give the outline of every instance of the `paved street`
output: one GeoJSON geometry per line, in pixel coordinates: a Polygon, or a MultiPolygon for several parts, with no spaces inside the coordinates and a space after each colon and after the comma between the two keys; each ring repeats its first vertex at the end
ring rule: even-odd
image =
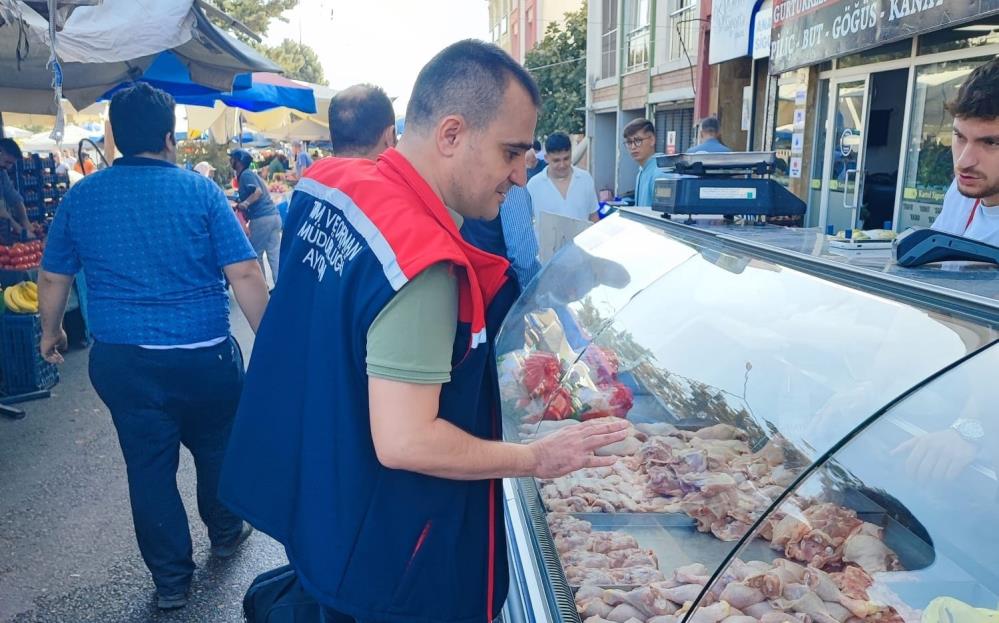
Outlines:
{"type": "MultiPolygon", "coordinates": [[[[88,352],[77,349],[67,354],[61,380],[51,399],[24,404],[28,416],[18,422],[0,418],[0,623],[240,622],[242,596],[254,576],[284,562],[283,550],[273,540],[256,532],[234,558],[224,562],[210,557],[206,531],[197,516],[193,462],[186,450],[182,451],[178,482],[187,507],[193,535],[196,570],[190,605],[176,612],[160,613],[153,603],[153,584],[136,547],[129,509],[124,465],[110,416],[91,387],[87,375],[88,352]]],[[[253,337],[233,304],[233,329],[248,354],[253,337]]]]}

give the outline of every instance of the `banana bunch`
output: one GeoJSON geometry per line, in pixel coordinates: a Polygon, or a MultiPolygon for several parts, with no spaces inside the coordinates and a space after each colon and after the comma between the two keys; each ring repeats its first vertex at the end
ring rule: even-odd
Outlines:
{"type": "Polygon", "coordinates": [[[3,292],[3,298],[5,306],[9,310],[16,313],[39,313],[37,285],[33,282],[25,281],[7,288],[3,292]]]}

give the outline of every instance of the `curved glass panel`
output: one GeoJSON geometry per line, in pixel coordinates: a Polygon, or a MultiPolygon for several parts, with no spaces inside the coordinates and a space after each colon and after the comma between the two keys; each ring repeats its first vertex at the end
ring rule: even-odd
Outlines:
{"type": "MultiPolygon", "coordinates": [[[[613,217],[588,230],[558,254],[517,303],[497,340],[506,439],[527,442],[596,417],[624,417],[632,423],[628,439],[600,452],[618,457],[614,466],[585,470],[536,484],[562,564],[584,619],[595,615],[611,621],[651,620],[698,596],[688,587],[666,598],[651,592],[653,586],[704,584],[741,537],[796,476],[874,412],[922,380],[985,345],[987,332],[968,331],[966,323],[850,288],[748,255],[725,243],[623,217],[613,217]]],[[[758,544],[758,556],[774,557],[768,546],[758,544]]]]}
{"type": "Polygon", "coordinates": [[[996,621],[999,617],[999,540],[994,533],[999,521],[999,422],[993,413],[999,394],[994,378],[999,365],[999,346],[992,346],[913,392],[856,435],[813,471],[760,526],[708,591],[702,605],[691,613],[690,621],[702,621],[714,610],[735,608],[759,621],[802,620],[806,615],[812,621],[890,621],[920,622],[996,621]]]}

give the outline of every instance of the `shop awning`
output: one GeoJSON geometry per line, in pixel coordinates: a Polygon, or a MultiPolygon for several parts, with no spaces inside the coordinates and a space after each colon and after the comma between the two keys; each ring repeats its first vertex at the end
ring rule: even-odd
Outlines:
{"type": "MultiPolygon", "coordinates": [[[[248,46],[214,26],[207,18],[199,2],[192,0],[158,0],[154,2],[136,2],[132,0],[105,0],[100,5],[77,7],[54,38],[63,76],[63,95],[78,109],[85,107],[115,86],[139,78],[165,51],[170,50],[187,70],[194,83],[220,91],[231,91],[235,75],[257,71],[281,71],[276,65],[248,46]]],[[[20,0],[0,0],[0,109],[11,112],[53,114],[57,107],[52,86],[53,73],[47,66],[50,54],[48,21],[20,0]]]]}

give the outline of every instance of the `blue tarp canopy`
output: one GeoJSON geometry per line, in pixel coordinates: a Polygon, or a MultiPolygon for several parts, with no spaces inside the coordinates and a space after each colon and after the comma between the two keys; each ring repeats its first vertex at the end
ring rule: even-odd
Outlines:
{"type": "Polygon", "coordinates": [[[282,107],[313,115],[317,110],[315,96],[312,89],[272,73],[239,74],[234,80],[232,92],[224,93],[183,96],[177,97],[177,103],[212,107],[217,100],[228,106],[251,112],[259,112],[282,107]]]}

